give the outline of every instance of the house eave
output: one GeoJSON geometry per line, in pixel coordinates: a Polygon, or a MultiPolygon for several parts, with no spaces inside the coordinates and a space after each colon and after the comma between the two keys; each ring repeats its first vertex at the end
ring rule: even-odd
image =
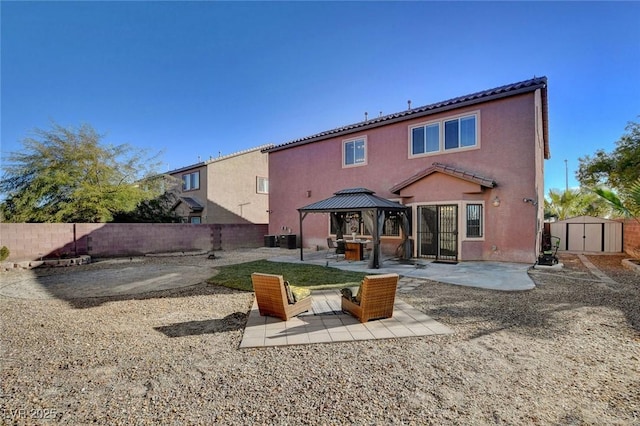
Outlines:
{"type": "Polygon", "coordinates": [[[384,126],[449,111],[532,92],[542,88],[544,101],[543,110],[543,116],[545,131],[545,158],[548,153],[547,135],[548,131],[546,108],[546,93],[547,81],[546,76],[526,81],[464,96],[445,101],[400,112],[327,131],[301,139],[263,149],[262,152],[270,153],[288,149],[337,137],[349,135],[384,126]],[[520,87],[506,89],[510,86],[520,86],[520,87]]]}

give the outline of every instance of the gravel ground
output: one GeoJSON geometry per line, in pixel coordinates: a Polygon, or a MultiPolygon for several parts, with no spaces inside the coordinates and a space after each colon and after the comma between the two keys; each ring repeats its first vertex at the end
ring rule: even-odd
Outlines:
{"type": "MultiPolygon", "coordinates": [[[[0,423],[9,424],[298,424],[507,424],[511,425],[548,424],[640,424],[640,274],[620,267],[621,256],[588,256],[590,260],[618,284],[601,283],[575,256],[563,256],[563,271],[531,270],[537,288],[524,292],[503,292],[448,285],[422,279],[419,287],[401,298],[456,331],[454,335],[413,338],[238,350],[253,295],[203,283],[188,288],[124,297],[68,301],[0,298],[1,344],[0,423]]],[[[143,259],[145,263],[156,262],[183,264],[244,261],[264,256],[264,251],[228,253],[222,259],[166,258],[143,259]]],[[[98,263],[76,268],[107,268],[114,263],[98,263]]],[[[37,273],[68,273],[59,268],[37,273]]],[[[11,279],[11,273],[3,273],[0,278],[11,279]]]]}

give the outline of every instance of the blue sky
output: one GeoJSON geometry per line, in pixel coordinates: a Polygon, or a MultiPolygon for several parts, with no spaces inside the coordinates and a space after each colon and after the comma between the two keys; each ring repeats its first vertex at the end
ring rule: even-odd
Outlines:
{"type": "Polygon", "coordinates": [[[52,121],[64,126],[92,125],[111,144],[127,143],[154,153],[162,152],[163,169],[176,169],[213,156],[223,155],[269,143],[278,144],[364,119],[365,110],[371,117],[405,110],[409,99],[415,107],[543,75],[548,77],[551,159],[545,162],[545,188],[565,188],[565,158],[568,166],[569,187],[578,185],[574,176],[579,157],[593,154],[598,149],[613,150],[628,121],[640,121],[640,2],[447,2],[1,2],[1,155],[20,149],[20,142],[35,128],[49,128],[52,121]]]}

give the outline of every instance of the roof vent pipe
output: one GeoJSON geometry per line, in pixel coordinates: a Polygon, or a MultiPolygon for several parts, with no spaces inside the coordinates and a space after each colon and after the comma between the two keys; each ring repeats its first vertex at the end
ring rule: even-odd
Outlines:
{"type": "Polygon", "coordinates": [[[411,110],[411,100],[409,100],[407,101],[408,105],[408,110],[411,110]]]}
{"type": "Polygon", "coordinates": [[[368,112],[365,111],[364,113],[365,117],[365,121],[368,121],[368,112]]]}

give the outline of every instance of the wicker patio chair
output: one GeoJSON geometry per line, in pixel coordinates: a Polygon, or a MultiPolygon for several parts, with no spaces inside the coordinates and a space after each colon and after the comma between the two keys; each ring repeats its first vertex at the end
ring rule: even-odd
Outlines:
{"type": "Polygon", "coordinates": [[[252,273],[252,282],[259,310],[261,316],[271,316],[279,318],[285,321],[303,312],[311,310],[311,297],[306,297],[290,305],[284,283],[283,276],[277,275],[257,273],[252,273]]]}
{"type": "Polygon", "coordinates": [[[398,280],[399,276],[396,274],[386,274],[384,275],[376,275],[366,276],[363,281],[358,292],[359,296],[359,300],[351,300],[343,296],[341,299],[342,310],[356,317],[360,322],[365,323],[371,319],[392,318],[398,280]]]}

